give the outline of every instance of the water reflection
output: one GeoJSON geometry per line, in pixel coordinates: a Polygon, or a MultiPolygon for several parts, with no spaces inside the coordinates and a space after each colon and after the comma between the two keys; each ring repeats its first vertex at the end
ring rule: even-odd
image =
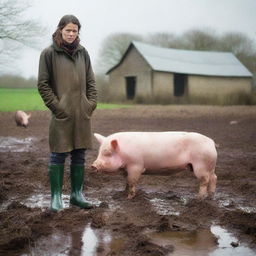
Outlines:
{"type": "Polygon", "coordinates": [[[107,255],[111,252],[114,252],[116,256],[118,253],[121,249],[123,245],[124,241],[120,239],[116,239],[112,237],[110,233],[108,231],[96,230],[90,228],[90,225],[87,225],[84,231],[82,238],[83,244],[81,252],[81,256],[87,256],[95,255],[100,256],[107,255]]]}
{"type": "MultiPolygon", "coordinates": [[[[65,234],[59,231],[56,231],[55,233],[47,237],[42,238],[37,241],[34,246],[30,248],[29,252],[27,253],[22,254],[21,256],[35,256],[39,255],[50,256],[56,255],[61,256],[65,256],[69,255],[69,250],[72,244],[72,241],[70,235],[65,234]]],[[[75,255],[81,255],[79,254],[72,254],[75,255]]]]}
{"type": "Polygon", "coordinates": [[[35,138],[30,137],[26,138],[20,139],[13,137],[1,137],[0,135],[0,152],[28,152],[31,150],[33,142],[35,141],[35,138]]]}
{"type": "Polygon", "coordinates": [[[33,248],[31,248],[28,254],[23,254],[20,256],[42,255],[46,256],[50,255],[67,256],[72,256],[76,255],[83,256],[102,256],[107,255],[110,253],[115,253],[115,255],[119,255],[119,253],[122,248],[124,241],[120,239],[114,239],[108,231],[96,230],[92,229],[89,223],[83,231],[79,231],[67,233],[63,233],[59,231],[57,231],[53,234],[47,237],[42,238],[38,240],[33,248]]]}
{"type": "MultiPolygon", "coordinates": [[[[38,192],[38,193],[35,194],[20,203],[26,204],[25,205],[28,207],[32,207],[30,208],[39,207],[45,209],[49,207],[50,206],[51,196],[50,194],[42,194],[38,192]]],[[[70,197],[70,195],[68,194],[62,194],[62,196],[63,204],[64,208],[68,208],[70,205],[69,201],[70,197]]],[[[101,202],[101,201],[92,198],[86,197],[87,200],[94,205],[99,206],[101,202]]]]}
{"type": "Polygon", "coordinates": [[[159,245],[163,246],[174,245],[174,251],[169,255],[178,256],[183,255],[190,256],[194,255],[201,256],[206,256],[217,248],[216,239],[212,233],[208,230],[201,230],[199,231],[191,232],[187,231],[181,232],[182,231],[175,232],[171,232],[155,233],[150,236],[153,240],[153,242],[159,245]]]}
{"type": "MultiPolygon", "coordinates": [[[[78,255],[85,255],[83,254],[82,253],[83,242],[82,238],[83,232],[81,231],[77,231],[79,232],[73,232],[70,234],[71,238],[71,242],[70,247],[67,254],[65,255],[71,255],[69,256],[78,255]]],[[[87,255],[91,255],[93,254],[89,254],[87,255]]]]}
{"type": "Polygon", "coordinates": [[[180,213],[181,212],[177,211],[176,207],[178,203],[177,202],[172,204],[167,200],[165,200],[157,198],[154,198],[150,200],[151,203],[156,210],[157,213],[161,215],[174,215],[178,216],[180,213]]]}
{"type": "Polygon", "coordinates": [[[150,237],[154,243],[164,246],[173,245],[175,249],[173,253],[169,255],[175,256],[182,255],[190,256],[194,255],[201,256],[245,256],[255,256],[256,252],[242,244],[234,248],[230,243],[238,243],[238,240],[230,233],[226,230],[217,225],[213,225],[210,229],[203,229],[192,232],[184,231],[173,232],[169,231],[168,232],[156,233],[150,234],[150,237]]]}
{"type": "Polygon", "coordinates": [[[242,244],[239,245],[239,241],[230,233],[226,230],[219,226],[213,226],[211,227],[211,231],[218,239],[218,248],[212,253],[208,256],[231,256],[229,255],[236,256],[255,256],[256,252],[242,244]],[[236,243],[240,246],[233,248],[235,247],[232,247],[231,243],[236,243]]]}
{"type": "Polygon", "coordinates": [[[99,241],[93,230],[88,226],[87,226],[84,231],[82,238],[83,244],[82,251],[82,255],[96,255],[97,246],[99,241]]]}
{"type": "MultiPolygon", "coordinates": [[[[182,255],[191,256],[231,256],[255,256],[256,252],[242,244],[237,247],[232,247],[231,242],[239,242],[231,233],[219,226],[214,225],[209,229],[203,229],[191,232],[187,231],[152,233],[148,235],[152,242],[161,246],[166,246],[170,245],[174,246],[174,250],[169,256],[178,256],[182,255]]],[[[66,233],[56,232],[50,236],[41,239],[36,243],[35,247],[30,250],[29,254],[24,254],[21,256],[36,255],[45,255],[72,256],[76,255],[83,256],[101,256],[113,254],[114,255],[120,255],[120,253],[123,248],[125,241],[119,238],[113,238],[109,231],[100,229],[92,229],[89,224],[81,231],[66,233]]]]}

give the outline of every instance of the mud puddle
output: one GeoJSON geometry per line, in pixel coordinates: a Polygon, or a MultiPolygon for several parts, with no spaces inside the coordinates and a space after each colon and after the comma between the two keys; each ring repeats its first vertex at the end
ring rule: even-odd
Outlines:
{"type": "Polygon", "coordinates": [[[247,213],[256,213],[256,208],[254,204],[247,200],[245,200],[241,197],[237,197],[231,194],[223,193],[217,193],[216,195],[216,199],[220,208],[221,207],[232,209],[240,210],[247,213]]]}
{"type": "Polygon", "coordinates": [[[36,139],[32,137],[23,138],[23,139],[12,137],[4,137],[0,136],[0,152],[28,152],[31,150],[32,146],[36,139]]]}
{"type": "MultiPolygon", "coordinates": [[[[28,207],[33,208],[38,207],[44,209],[45,209],[49,208],[51,200],[51,198],[50,194],[39,194],[41,193],[33,195],[32,196],[21,202],[22,203],[28,207]]],[[[69,203],[70,195],[64,194],[62,194],[63,207],[66,208],[67,208],[71,205],[69,203]]],[[[86,200],[90,203],[98,207],[100,205],[101,201],[98,200],[93,198],[87,197],[86,196],[86,200]]]]}
{"type": "Polygon", "coordinates": [[[180,215],[180,211],[178,210],[177,209],[178,203],[174,204],[169,204],[171,203],[167,201],[159,198],[154,198],[150,200],[150,201],[156,211],[159,215],[173,215],[177,216],[180,215]]]}
{"type": "Polygon", "coordinates": [[[182,255],[191,256],[197,255],[198,256],[239,256],[243,255],[250,256],[256,256],[256,251],[254,251],[243,244],[239,244],[239,242],[233,235],[223,228],[214,224],[210,229],[203,229],[191,232],[189,231],[175,231],[177,232],[170,231],[159,233],[148,234],[153,243],[165,247],[169,246],[173,246],[174,250],[169,256],[178,256],[182,255]]]}
{"type": "Polygon", "coordinates": [[[34,247],[29,250],[29,252],[23,254],[20,256],[41,255],[56,255],[61,256],[72,255],[89,256],[93,256],[97,255],[100,256],[106,255],[111,251],[116,253],[117,256],[123,247],[124,241],[119,239],[114,239],[108,231],[96,230],[92,229],[89,224],[85,226],[84,231],[80,232],[81,231],[66,233],[56,232],[50,236],[39,239],[36,243],[34,247]]]}
{"type": "MultiPolygon", "coordinates": [[[[175,249],[168,255],[173,256],[178,256],[182,255],[191,256],[197,255],[198,256],[239,256],[243,255],[250,256],[255,256],[256,252],[242,244],[230,233],[226,230],[219,226],[214,225],[209,229],[203,229],[192,232],[188,231],[181,231],[175,232],[171,231],[159,233],[152,233],[147,235],[153,243],[166,248],[171,246],[175,249]]],[[[108,255],[108,253],[115,253],[112,255],[120,255],[126,241],[123,239],[112,237],[111,233],[108,231],[92,229],[88,223],[82,232],[76,232],[66,233],[56,232],[50,236],[41,239],[37,241],[34,247],[30,249],[28,253],[22,254],[22,256],[37,255],[59,255],[64,256],[69,255],[92,256],[99,256],[108,255]]]]}
{"type": "MultiPolygon", "coordinates": [[[[51,195],[49,194],[39,194],[41,193],[33,195],[32,196],[21,202],[28,207],[33,208],[38,207],[44,209],[48,208],[50,205],[51,199],[51,195]]],[[[69,195],[62,194],[63,206],[65,207],[69,207],[69,195]]]]}
{"type": "MultiPolygon", "coordinates": [[[[210,229],[199,229],[195,231],[171,231],[151,233],[147,232],[147,236],[153,244],[166,248],[173,247],[174,251],[167,255],[174,256],[183,255],[190,256],[194,255],[201,256],[240,256],[244,255],[249,256],[256,256],[256,251],[249,248],[246,244],[242,243],[231,233],[227,230],[217,225],[212,225],[210,229]]],[[[58,255],[62,256],[73,255],[89,256],[93,255],[98,256],[108,255],[110,253],[114,253],[114,255],[120,255],[127,240],[116,237],[112,237],[111,230],[92,228],[89,222],[82,231],[68,232],[60,231],[56,230],[52,235],[39,239],[34,246],[30,248],[28,252],[21,256],[40,255],[58,255]]],[[[35,207],[48,208],[50,203],[50,195],[37,194],[25,200],[23,203],[30,207],[35,207]]],[[[166,203],[162,200],[154,198],[149,201],[159,212],[167,214],[164,210],[166,203]]],[[[176,207],[168,207],[168,214],[179,216],[179,212],[176,207]]],[[[69,208],[69,195],[63,195],[64,208],[69,208]]],[[[96,199],[88,198],[90,202],[98,206],[101,202],[96,199]]],[[[186,204],[187,199],[183,198],[178,199],[182,205],[186,204]]]]}

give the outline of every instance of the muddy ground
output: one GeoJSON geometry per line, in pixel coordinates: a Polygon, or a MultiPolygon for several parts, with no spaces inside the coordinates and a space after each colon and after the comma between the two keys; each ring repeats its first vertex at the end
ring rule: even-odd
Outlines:
{"type": "MultiPolygon", "coordinates": [[[[218,159],[216,172],[218,177],[217,189],[215,200],[200,201],[196,199],[198,183],[192,172],[185,171],[168,176],[143,175],[139,181],[137,196],[132,200],[127,200],[124,190],[126,181],[122,172],[111,175],[94,173],[89,167],[86,168],[85,187],[84,191],[87,198],[98,206],[93,210],[82,210],[68,206],[68,199],[64,210],[58,213],[51,213],[48,209],[50,189],[47,173],[48,150],[48,127],[50,116],[48,111],[33,111],[30,124],[27,129],[16,126],[13,119],[14,112],[0,112],[0,255],[87,255],[83,252],[87,242],[82,237],[86,226],[98,236],[97,247],[91,255],[153,255],[173,255],[177,246],[171,242],[167,245],[155,243],[148,234],[170,232],[195,232],[208,229],[213,225],[218,225],[231,232],[237,239],[233,247],[245,245],[256,253],[256,107],[245,106],[223,107],[199,106],[136,106],[131,108],[112,110],[96,110],[93,119],[93,131],[105,135],[120,131],[196,131],[213,138],[218,146],[218,159]],[[60,239],[56,234],[61,234],[64,238],[60,239]],[[108,234],[108,242],[103,234],[108,234]],[[59,253],[54,249],[59,248],[59,253]]],[[[68,163],[64,179],[63,192],[67,199],[70,189],[68,163]]],[[[96,158],[98,145],[95,139],[94,148],[87,153],[88,166],[96,158]]]]}

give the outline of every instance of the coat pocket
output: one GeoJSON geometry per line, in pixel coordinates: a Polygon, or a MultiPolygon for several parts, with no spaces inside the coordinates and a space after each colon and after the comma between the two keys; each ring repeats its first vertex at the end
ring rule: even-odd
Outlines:
{"type": "Polygon", "coordinates": [[[59,120],[67,120],[69,117],[68,111],[66,110],[68,110],[68,106],[67,99],[65,95],[63,95],[60,100],[58,104],[54,113],[53,113],[56,119],[59,120]]]}
{"type": "Polygon", "coordinates": [[[58,119],[54,116],[53,116],[50,123],[49,132],[49,138],[50,150],[53,152],[65,152],[69,151],[73,144],[72,123],[73,122],[69,120],[69,117],[68,117],[64,119],[58,119]]]}
{"type": "Polygon", "coordinates": [[[82,104],[81,108],[83,117],[86,119],[90,119],[95,108],[96,108],[96,104],[92,102],[89,101],[85,95],[83,95],[82,98],[81,104],[82,104]]]}

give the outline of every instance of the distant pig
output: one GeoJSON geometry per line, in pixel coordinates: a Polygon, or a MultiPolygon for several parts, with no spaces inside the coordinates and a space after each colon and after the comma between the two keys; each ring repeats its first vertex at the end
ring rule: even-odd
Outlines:
{"type": "Polygon", "coordinates": [[[15,121],[17,125],[18,126],[22,126],[26,128],[27,128],[27,127],[29,123],[29,119],[31,116],[31,114],[27,114],[23,111],[20,110],[16,111],[15,116],[15,121]]]}
{"type": "Polygon", "coordinates": [[[195,176],[199,179],[200,184],[198,198],[204,198],[208,196],[213,197],[215,192],[217,179],[215,172],[217,157],[217,152],[213,140],[201,134],[193,132],[119,132],[106,137],[95,133],[94,135],[100,144],[99,153],[97,158],[91,166],[97,171],[108,172],[114,172],[121,168],[127,170],[127,181],[128,199],[134,198],[136,191],[136,186],[141,175],[145,172],[164,173],[162,172],[170,173],[174,170],[180,170],[189,169],[193,171],[195,176]]]}

